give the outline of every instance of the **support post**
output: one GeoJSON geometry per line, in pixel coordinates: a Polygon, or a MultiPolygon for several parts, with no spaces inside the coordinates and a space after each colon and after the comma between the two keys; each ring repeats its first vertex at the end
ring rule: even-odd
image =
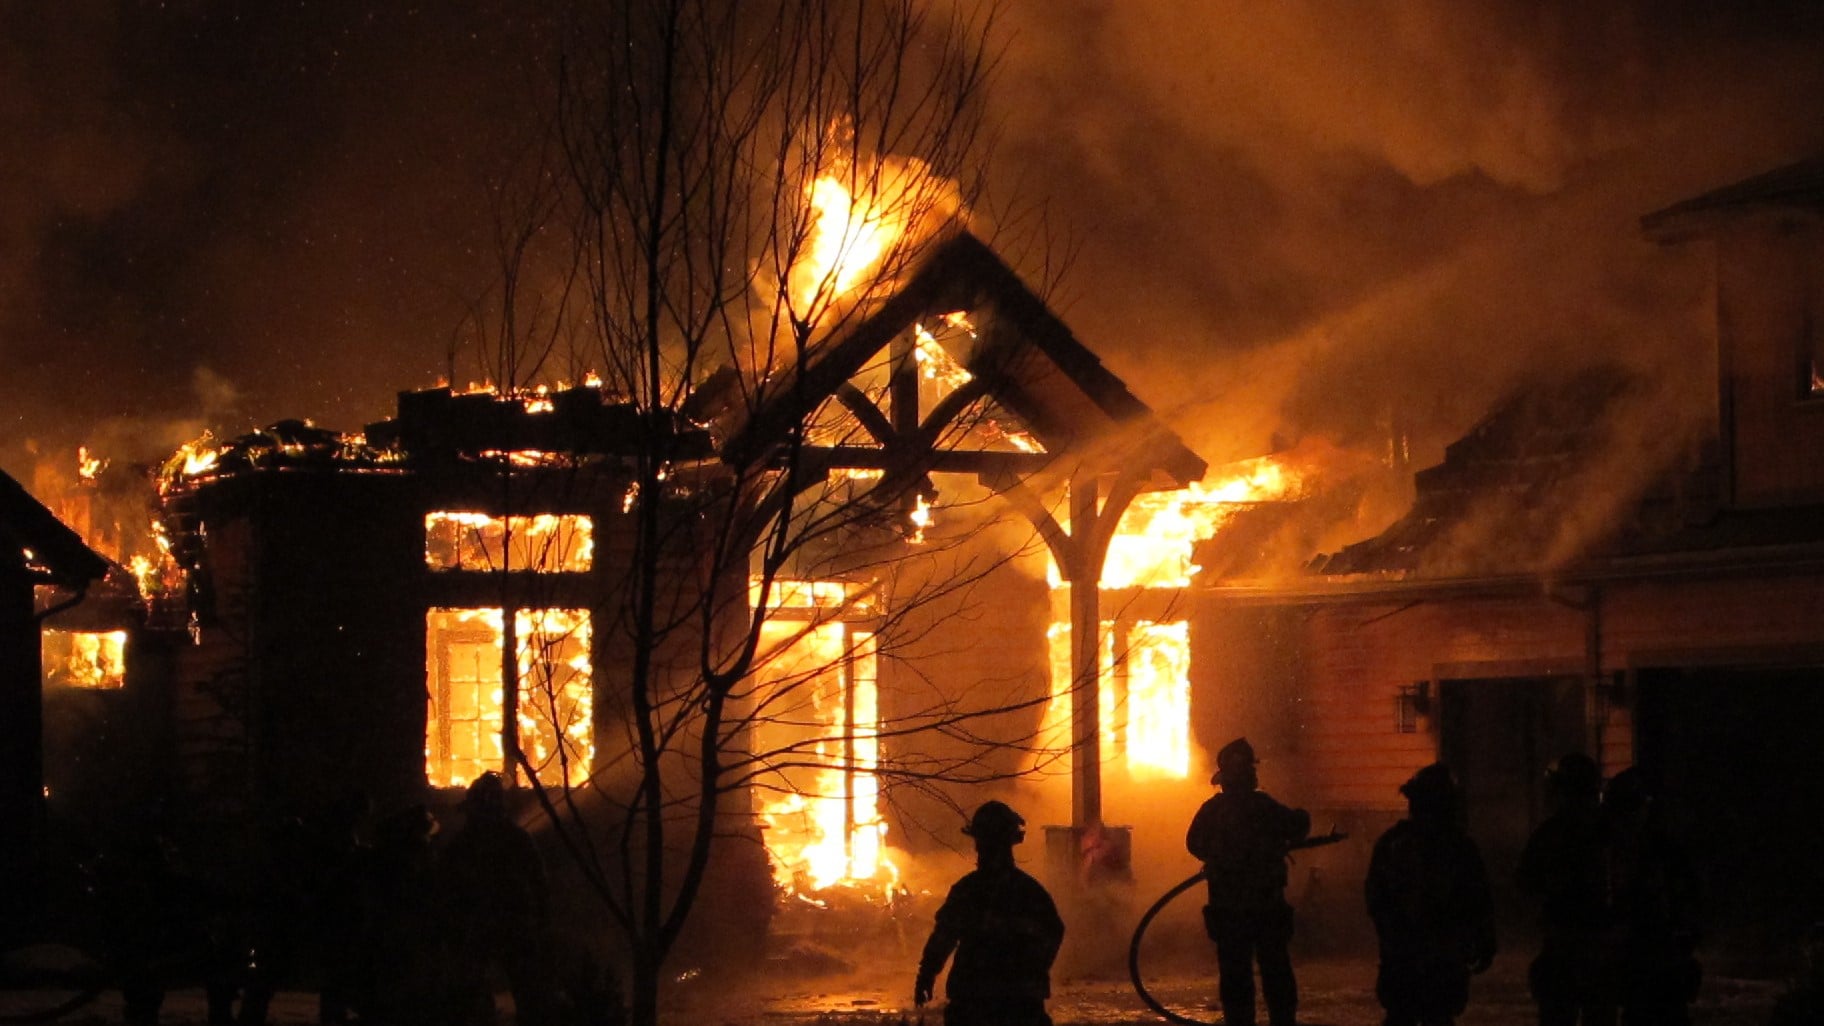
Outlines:
{"type": "Polygon", "coordinates": [[[1068,584],[1071,615],[1072,729],[1072,825],[1079,828],[1099,825],[1102,821],[1101,780],[1099,655],[1100,643],[1099,589],[1100,563],[1095,548],[1098,489],[1095,478],[1080,474],[1073,478],[1070,486],[1072,563],[1068,584]]]}

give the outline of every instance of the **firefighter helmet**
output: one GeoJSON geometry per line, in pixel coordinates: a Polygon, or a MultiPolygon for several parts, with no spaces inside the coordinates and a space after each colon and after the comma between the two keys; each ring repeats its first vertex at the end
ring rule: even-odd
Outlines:
{"type": "Polygon", "coordinates": [[[1217,755],[1217,772],[1211,777],[1211,784],[1218,784],[1225,774],[1244,774],[1253,770],[1257,765],[1258,761],[1251,743],[1244,737],[1233,740],[1220,749],[1217,755]]]}
{"type": "Polygon", "coordinates": [[[963,833],[982,842],[993,843],[1018,844],[1024,839],[1024,819],[1008,805],[997,800],[990,800],[980,805],[963,829],[963,833]]]}
{"type": "Polygon", "coordinates": [[[1618,814],[1632,814],[1646,807],[1650,798],[1638,767],[1628,767],[1611,778],[1603,788],[1603,805],[1618,814]]]}
{"type": "Polygon", "coordinates": [[[1600,769],[1590,757],[1580,752],[1570,752],[1557,759],[1549,771],[1547,778],[1549,790],[1562,798],[1583,799],[1592,799],[1599,795],[1602,783],[1600,769]]]}
{"type": "Polygon", "coordinates": [[[1454,776],[1444,763],[1439,762],[1428,765],[1419,770],[1398,789],[1409,801],[1421,804],[1428,801],[1447,801],[1455,799],[1458,789],[1454,776]]]}
{"type": "Polygon", "coordinates": [[[471,812],[490,813],[502,811],[505,803],[505,780],[499,772],[488,771],[475,778],[469,785],[461,805],[471,812]]]}

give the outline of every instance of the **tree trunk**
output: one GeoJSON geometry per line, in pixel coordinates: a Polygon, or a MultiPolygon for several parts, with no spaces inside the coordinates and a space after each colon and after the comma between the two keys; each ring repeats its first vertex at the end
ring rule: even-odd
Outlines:
{"type": "Polygon", "coordinates": [[[629,1026],[658,1026],[658,991],[660,963],[644,951],[636,951],[633,958],[629,998],[629,1026]]]}

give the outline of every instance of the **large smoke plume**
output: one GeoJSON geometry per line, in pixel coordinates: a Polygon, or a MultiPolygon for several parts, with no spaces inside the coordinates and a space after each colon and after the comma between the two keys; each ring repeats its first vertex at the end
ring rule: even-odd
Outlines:
{"type": "Polygon", "coordinates": [[[1002,100],[1006,132],[997,167],[1050,194],[1052,218],[1074,233],[1081,255],[1063,289],[1065,318],[1212,460],[1251,455],[1314,431],[1346,443],[1368,443],[1394,419],[1414,433],[1421,462],[1475,420],[1510,384],[1545,369],[1611,359],[1684,375],[1700,413],[1712,379],[1706,254],[1658,249],[1640,236],[1637,217],[1689,195],[1807,155],[1824,143],[1824,67],[1816,60],[1824,18],[1793,5],[1502,4],[1077,2],[1010,6],[1002,100]]]}

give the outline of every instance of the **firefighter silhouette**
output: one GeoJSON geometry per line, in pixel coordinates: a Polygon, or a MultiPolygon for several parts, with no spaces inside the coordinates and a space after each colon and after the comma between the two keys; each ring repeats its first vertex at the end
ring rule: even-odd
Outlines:
{"type": "Polygon", "coordinates": [[[1522,853],[1516,877],[1520,890],[1540,903],[1541,947],[1529,970],[1529,982],[1542,1026],[1606,1025],[1615,1022],[1617,998],[1617,944],[1608,890],[1604,829],[1600,806],[1601,777],[1597,765],[1582,753],[1570,753],[1557,760],[1547,777],[1547,792],[1553,810],[1531,835],[1522,853]]]}
{"type": "Polygon", "coordinates": [[[493,999],[487,983],[491,969],[503,972],[515,1002],[517,1022],[529,1026],[543,1026],[552,1019],[554,998],[546,953],[549,941],[548,888],[541,857],[530,835],[510,818],[506,807],[505,782],[499,773],[486,772],[472,782],[462,804],[466,820],[450,839],[435,868],[452,924],[454,997],[451,1015],[457,1024],[485,1024],[493,1021],[493,999]]]}
{"type": "Polygon", "coordinates": [[[1211,782],[1221,789],[1199,808],[1189,828],[1186,843],[1191,854],[1203,862],[1207,876],[1208,902],[1204,910],[1205,927],[1217,950],[1220,1000],[1227,1026],[1252,1026],[1254,1018],[1254,965],[1258,961],[1262,992],[1272,1026],[1292,1026],[1296,1018],[1297,986],[1288,948],[1293,932],[1293,911],[1284,896],[1288,847],[1308,836],[1311,816],[1302,809],[1289,808],[1258,789],[1257,762],[1252,745],[1244,738],[1230,742],[1217,753],[1218,770],[1211,782]]]}
{"type": "Polygon", "coordinates": [[[952,888],[940,909],[919,963],[914,996],[919,1007],[930,1001],[937,975],[950,960],[944,1015],[945,1026],[1051,1026],[1044,1004],[1050,995],[1049,972],[1063,939],[1064,925],[1046,888],[1015,865],[1012,847],[1024,840],[1024,820],[1010,807],[1000,801],[988,801],[978,808],[963,831],[975,841],[977,868],[960,879],[952,888]]]}
{"type": "Polygon", "coordinates": [[[1694,955],[1698,934],[1698,887],[1695,872],[1684,850],[1663,825],[1637,768],[1619,772],[1604,788],[1602,806],[1609,897],[1617,940],[1616,991],[1623,1023],[1632,1026],[1681,1026],[1689,1021],[1689,1003],[1695,999],[1702,971],[1694,955]]]}
{"type": "Polygon", "coordinates": [[[1467,1007],[1469,976],[1489,968],[1496,948],[1490,887],[1480,852],[1461,824],[1459,788],[1448,768],[1439,762],[1420,770],[1399,789],[1408,801],[1409,815],[1383,834],[1373,849],[1365,886],[1366,905],[1380,944],[1376,995],[1386,1012],[1384,1026],[1447,1026],[1467,1007]]]}

